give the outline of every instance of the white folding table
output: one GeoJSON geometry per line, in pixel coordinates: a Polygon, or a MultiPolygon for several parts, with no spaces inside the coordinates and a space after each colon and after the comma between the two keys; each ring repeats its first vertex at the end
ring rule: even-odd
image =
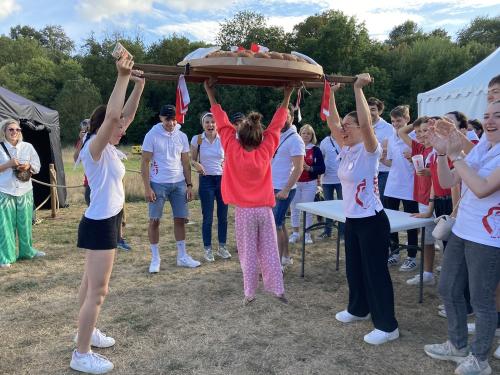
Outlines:
{"type": "MultiPolygon", "coordinates": [[[[311,225],[309,228],[305,228],[306,217],[306,213],[310,213],[330,219],[336,222],[335,226],[337,229],[337,239],[336,270],[340,269],[339,268],[340,240],[339,231],[339,227],[338,223],[345,223],[346,219],[344,213],[342,200],[327,201],[304,203],[298,203],[295,207],[303,212],[303,223],[302,252],[301,277],[304,277],[305,261],[305,233],[325,225],[324,223],[311,225]]],[[[390,232],[392,233],[414,229],[422,228],[421,233],[421,245],[416,247],[421,254],[420,259],[420,276],[419,299],[420,304],[423,300],[423,255],[425,240],[425,227],[433,223],[433,218],[416,218],[411,216],[411,214],[400,211],[385,209],[387,215],[390,223],[390,232]]],[[[408,248],[408,245],[400,245],[401,248],[408,248]]]]}

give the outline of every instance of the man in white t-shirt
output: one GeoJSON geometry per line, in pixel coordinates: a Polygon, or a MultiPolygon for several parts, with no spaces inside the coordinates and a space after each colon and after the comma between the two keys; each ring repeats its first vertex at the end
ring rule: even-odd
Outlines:
{"type": "Polygon", "coordinates": [[[289,106],[287,119],[281,131],[280,139],[278,147],[272,161],[272,178],[274,190],[276,197],[276,204],[273,210],[277,233],[278,245],[282,266],[290,265],[292,261],[289,255],[288,246],[289,239],[285,223],[285,216],[287,212],[295,194],[296,183],[302,173],[305,153],[305,145],[296,128],[293,124],[293,111],[289,106]]]}
{"type": "MultiPolygon", "coordinates": [[[[376,137],[382,147],[384,156],[386,156],[388,139],[392,137],[394,132],[392,125],[385,121],[381,116],[384,110],[384,103],[379,99],[371,96],[367,101],[369,106],[372,122],[376,137]]],[[[381,163],[379,164],[378,183],[380,198],[385,207],[384,193],[387,180],[390,169],[391,168],[381,163]]]]}
{"type": "Polygon", "coordinates": [[[149,273],[158,273],[160,268],[159,241],[159,226],[165,202],[169,200],[174,220],[174,234],[177,246],[177,266],[192,268],[199,267],[200,263],[193,259],[186,253],[185,236],[185,220],[188,216],[187,202],[192,199],[192,190],[190,160],[189,153],[190,149],[187,137],[181,130],[175,118],[175,106],[165,105],[161,108],[159,117],[161,122],[152,127],[145,137],[142,148],[141,174],[145,190],[145,197],[149,205],[149,222],[148,233],[152,256],[149,273]]]}

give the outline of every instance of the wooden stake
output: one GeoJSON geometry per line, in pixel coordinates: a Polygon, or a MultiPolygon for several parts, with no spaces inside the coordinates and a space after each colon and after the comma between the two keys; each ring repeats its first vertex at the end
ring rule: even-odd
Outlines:
{"type": "MultiPolygon", "coordinates": [[[[57,189],[55,186],[51,186],[50,188],[51,202],[51,217],[54,218],[56,217],[57,205],[57,189]]],[[[54,164],[50,163],[52,164],[49,164],[49,170],[50,184],[53,185],[57,185],[56,171],[55,170],[54,164]]]]}

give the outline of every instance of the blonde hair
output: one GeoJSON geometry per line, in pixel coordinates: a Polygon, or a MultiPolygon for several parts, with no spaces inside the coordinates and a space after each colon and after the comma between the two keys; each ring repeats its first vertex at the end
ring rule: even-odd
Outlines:
{"type": "Polygon", "coordinates": [[[313,127],[309,124],[305,124],[300,128],[299,133],[299,135],[301,135],[303,131],[308,131],[311,133],[312,133],[311,143],[315,145],[317,144],[317,140],[315,132],[313,127]]]}
{"type": "MultiPolygon", "coordinates": [[[[17,124],[20,128],[20,124],[17,120],[10,118],[9,118],[0,122],[0,141],[3,142],[6,140],[5,134],[6,136],[7,127],[12,124],[17,124]]],[[[19,137],[19,141],[22,141],[23,139],[22,133],[20,133],[19,137]]]]}

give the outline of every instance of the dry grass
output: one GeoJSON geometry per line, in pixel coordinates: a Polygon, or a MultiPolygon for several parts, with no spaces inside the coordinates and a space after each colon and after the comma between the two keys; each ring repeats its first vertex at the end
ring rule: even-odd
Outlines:
{"type": "MultiPolygon", "coordinates": [[[[346,307],[347,291],[343,262],[339,273],[334,270],[333,242],[320,242],[308,248],[305,279],[299,277],[298,245],[293,247],[296,262],[284,276],[290,304],[284,305],[271,296],[259,293],[255,302],[245,308],[242,304],[242,279],[237,256],[234,252],[233,217],[230,209],[230,248],[234,255],[232,260],[203,265],[197,269],[180,269],[175,266],[175,248],[168,209],[161,230],[162,270],[158,275],[148,275],[149,255],[147,235],[147,208],[145,203],[129,203],[127,207],[129,216],[127,236],[133,247],[133,252],[118,252],[111,282],[111,290],[102,310],[98,326],[118,341],[116,347],[98,351],[108,356],[115,364],[115,374],[409,374],[452,374],[454,364],[430,360],[422,350],[423,344],[443,341],[446,336],[446,323],[437,314],[438,299],[435,287],[426,289],[424,305],[417,304],[417,288],[405,286],[406,274],[393,270],[398,319],[401,331],[401,340],[373,348],[362,341],[362,336],[373,328],[368,321],[345,327],[334,319],[334,313],[346,307]]],[[[69,368],[77,310],[77,292],[83,268],[83,253],[75,248],[77,225],[85,206],[76,202],[69,209],[61,210],[58,219],[50,220],[46,211],[39,214],[45,221],[34,228],[34,244],[48,253],[46,258],[16,263],[10,270],[0,271],[0,341],[2,345],[0,360],[0,374],[72,374],[69,368]]],[[[187,227],[188,249],[195,258],[201,258],[201,227],[199,201],[190,204],[191,217],[196,223],[187,227]]],[[[500,373],[499,361],[492,359],[494,373],[500,373]]]]}

